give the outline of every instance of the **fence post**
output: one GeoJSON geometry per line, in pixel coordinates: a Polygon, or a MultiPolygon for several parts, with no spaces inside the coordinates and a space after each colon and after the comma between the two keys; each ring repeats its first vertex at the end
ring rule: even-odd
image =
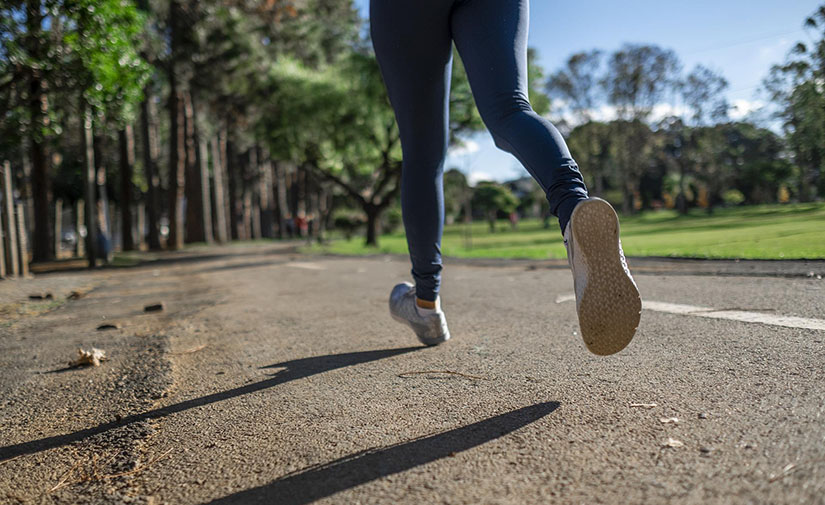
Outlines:
{"type": "Polygon", "coordinates": [[[54,238],[55,258],[60,259],[61,252],[62,232],[62,223],[63,203],[62,199],[56,199],[55,204],[54,238]]]}
{"type": "Polygon", "coordinates": [[[16,205],[17,211],[17,220],[18,242],[19,253],[18,255],[20,267],[20,275],[25,278],[29,276],[29,260],[28,255],[27,232],[25,224],[25,207],[23,203],[19,203],[16,205]]]}
{"type": "Polygon", "coordinates": [[[5,248],[4,246],[5,242],[5,235],[3,232],[3,227],[4,226],[0,225],[0,279],[4,279],[6,276],[6,271],[5,248]]]}
{"type": "Polygon", "coordinates": [[[146,225],[146,207],[144,202],[139,202],[137,206],[137,226],[136,224],[137,231],[137,249],[141,251],[146,249],[146,235],[145,231],[146,225]]]}
{"type": "Polygon", "coordinates": [[[83,257],[85,254],[85,237],[81,235],[81,230],[85,225],[85,203],[83,199],[79,199],[75,205],[75,231],[76,235],[75,254],[76,257],[83,257]]]}
{"type": "Polygon", "coordinates": [[[7,271],[11,276],[17,276],[19,272],[16,225],[14,217],[14,207],[12,186],[11,169],[9,161],[4,161],[3,166],[2,182],[3,188],[3,225],[5,236],[6,259],[8,268],[7,271]]]}

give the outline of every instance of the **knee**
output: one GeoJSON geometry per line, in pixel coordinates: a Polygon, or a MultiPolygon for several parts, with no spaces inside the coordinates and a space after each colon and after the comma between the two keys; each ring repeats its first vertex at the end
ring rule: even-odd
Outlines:
{"type": "Polygon", "coordinates": [[[507,126],[513,119],[526,114],[532,114],[533,110],[526,95],[520,91],[513,94],[500,95],[492,99],[480,101],[478,105],[479,111],[483,121],[489,130],[494,133],[505,130],[507,126]]]}
{"type": "Polygon", "coordinates": [[[494,105],[489,105],[479,109],[483,120],[493,139],[495,144],[498,148],[507,152],[512,152],[512,146],[509,140],[512,136],[518,124],[522,124],[527,117],[535,114],[527,98],[522,96],[516,96],[500,100],[494,105]]]}

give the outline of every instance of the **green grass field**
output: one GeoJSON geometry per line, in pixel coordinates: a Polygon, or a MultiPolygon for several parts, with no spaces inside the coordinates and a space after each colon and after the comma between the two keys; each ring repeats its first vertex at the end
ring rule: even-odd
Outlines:
{"type": "MultiPolygon", "coordinates": [[[[716,210],[712,216],[701,210],[692,211],[687,217],[672,211],[653,211],[621,219],[623,248],[628,256],[655,256],[701,258],[777,259],[825,258],[825,203],[811,203],[744,207],[716,210]]],[[[477,222],[468,227],[463,224],[448,226],[445,231],[441,251],[447,257],[478,258],[528,258],[532,259],[565,258],[566,254],[555,218],[550,229],[545,229],[539,220],[521,220],[517,230],[512,230],[506,221],[498,222],[496,233],[490,233],[487,223],[477,222]]],[[[380,236],[378,248],[365,247],[359,235],[348,241],[341,239],[332,241],[326,245],[307,247],[305,251],[352,255],[387,253],[407,254],[407,244],[403,232],[380,236]]]]}

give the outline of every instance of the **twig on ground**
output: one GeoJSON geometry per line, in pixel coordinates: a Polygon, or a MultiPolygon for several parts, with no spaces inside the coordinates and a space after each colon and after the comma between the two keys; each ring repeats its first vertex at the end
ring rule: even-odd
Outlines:
{"type": "Polygon", "coordinates": [[[180,355],[191,354],[199,351],[202,350],[208,346],[208,344],[204,344],[191,348],[187,350],[176,352],[170,353],[173,355],[180,355]]]}
{"type": "Polygon", "coordinates": [[[781,479],[795,471],[798,467],[795,463],[790,463],[783,468],[782,472],[777,475],[772,474],[769,479],[771,483],[781,479]]]}
{"type": "Polygon", "coordinates": [[[419,371],[405,372],[397,375],[399,377],[404,378],[408,378],[413,375],[438,374],[443,374],[454,375],[466,378],[473,380],[485,380],[485,377],[477,376],[466,374],[459,372],[447,370],[428,370],[426,371],[419,371]]]}
{"type": "Polygon", "coordinates": [[[134,469],[129,471],[112,474],[107,474],[99,476],[98,479],[107,479],[116,478],[129,475],[135,474],[146,469],[153,465],[173,451],[171,447],[169,450],[158,456],[152,459],[144,465],[138,467],[134,469]]]}
{"type": "Polygon", "coordinates": [[[78,459],[74,465],[64,474],[56,485],[49,490],[49,493],[53,492],[65,486],[68,479],[75,470],[81,465],[82,459],[78,459]]]}

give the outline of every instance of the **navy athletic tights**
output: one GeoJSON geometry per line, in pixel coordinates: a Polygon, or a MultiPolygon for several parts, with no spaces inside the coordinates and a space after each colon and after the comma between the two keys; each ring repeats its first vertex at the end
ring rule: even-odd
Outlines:
{"type": "Polygon", "coordinates": [[[434,302],[439,290],[442,265],[440,247],[444,216],[442,177],[449,136],[449,90],[454,42],[465,66],[478,109],[497,146],[515,156],[536,180],[545,192],[553,214],[558,216],[563,230],[575,205],[588,196],[583,179],[561,135],[553,125],[532,110],[527,95],[527,43],[529,12],[529,0],[371,0],[370,11],[372,41],[399,127],[403,154],[401,191],[402,211],[418,298],[434,302]]]}

